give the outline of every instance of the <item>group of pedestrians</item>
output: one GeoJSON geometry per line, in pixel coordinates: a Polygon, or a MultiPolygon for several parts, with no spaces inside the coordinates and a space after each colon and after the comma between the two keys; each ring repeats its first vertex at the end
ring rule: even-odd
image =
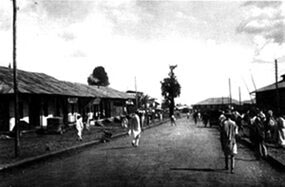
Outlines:
{"type": "Polygon", "coordinates": [[[132,138],[131,145],[134,147],[138,147],[142,131],[142,119],[140,119],[139,112],[137,111],[128,115],[122,119],[122,126],[123,128],[127,128],[128,132],[128,135],[133,137],[132,138]]]}
{"type": "Polygon", "coordinates": [[[256,143],[259,144],[260,155],[263,156],[267,156],[261,153],[266,149],[265,145],[265,142],[274,144],[280,147],[281,147],[285,148],[285,120],[284,115],[278,114],[275,116],[272,110],[268,110],[267,113],[262,112],[264,111],[259,110],[257,115],[256,115],[255,119],[253,118],[252,124],[253,124],[250,129],[251,135],[251,140],[256,143]]]}
{"type": "Polygon", "coordinates": [[[257,108],[250,110],[245,113],[241,115],[238,111],[234,110],[229,110],[226,112],[222,112],[219,118],[220,132],[220,138],[223,151],[225,155],[225,168],[228,169],[228,158],[230,158],[231,164],[230,168],[232,173],[234,168],[234,157],[237,153],[237,149],[236,138],[239,133],[243,133],[243,129],[246,125],[249,129],[249,137],[251,141],[255,147],[258,159],[263,158],[263,159],[267,158],[268,153],[266,145],[266,142],[273,143],[285,149],[285,116],[280,114],[274,115],[273,111],[269,110],[265,113],[261,110],[257,108]]]}
{"type": "MultiPolygon", "coordinates": [[[[142,127],[141,120],[137,111],[128,115],[124,118],[122,120],[122,127],[127,128],[128,130],[128,134],[133,137],[132,141],[132,145],[135,147],[138,147],[139,143],[140,135],[141,137],[142,127]]],[[[92,119],[92,115],[90,114],[87,115],[87,119],[86,123],[83,123],[83,120],[81,115],[77,113],[75,115],[75,127],[77,134],[77,139],[78,141],[82,141],[83,139],[82,135],[84,128],[85,127],[88,131],[90,127],[90,123],[92,119]]]]}
{"type": "Polygon", "coordinates": [[[280,114],[276,116],[274,114],[272,110],[269,110],[267,113],[265,124],[265,139],[266,141],[277,145],[281,147],[285,148],[285,116],[280,114]]]}
{"type": "Polygon", "coordinates": [[[267,112],[263,112],[263,111],[259,109],[256,109],[249,111],[243,116],[243,120],[248,127],[249,129],[249,137],[251,141],[255,146],[257,153],[258,158],[266,158],[267,156],[267,150],[266,143],[270,143],[275,145],[279,147],[285,148],[285,120],[284,115],[279,114],[275,115],[274,114],[272,110],[268,110],[267,112]]]}
{"type": "Polygon", "coordinates": [[[194,111],[192,116],[195,124],[199,123],[197,122],[202,122],[202,123],[206,129],[207,126],[211,128],[216,121],[218,117],[217,114],[217,112],[213,110],[204,110],[200,111],[196,110],[194,111]]]}

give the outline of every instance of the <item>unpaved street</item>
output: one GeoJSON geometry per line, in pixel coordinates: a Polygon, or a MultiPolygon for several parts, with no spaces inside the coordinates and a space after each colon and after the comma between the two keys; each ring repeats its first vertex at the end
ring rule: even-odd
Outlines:
{"type": "Polygon", "coordinates": [[[277,171],[264,161],[260,161],[256,160],[252,152],[245,147],[239,144],[235,173],[231,174],[224,169],[224,158],[220,148],[219,135],[218,131],[213,128],[203,128],[202,125],[197,126],[191,121],[184,119],[177,120],[177,126],[172,126],[168,123],[162,125],[151,129],[145,130],[142,135],[140,147],[136,148],[131,146],[131,137],[120,138],[111,142],[90,148],[78,154],[67,157],[55,159],[17,171],[0,174],[0,186],[227,186],[231,185],[236,186],[284,186],[285,182],[284,174],[277,171]]]}

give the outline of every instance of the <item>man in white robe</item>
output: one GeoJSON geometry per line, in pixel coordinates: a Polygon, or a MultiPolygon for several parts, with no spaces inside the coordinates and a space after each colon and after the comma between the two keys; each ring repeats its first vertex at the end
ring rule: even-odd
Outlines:
{"type": "Polygon", "coordinates": [[[128,122],[128,126],[129,130],[128,129],[128,134],[133,136],[132,144],[134,147],[138,147],[139,143],[139,141],[141,134],[142,131],[140,121],[138,114],[134,113],[135,114],[131,114],[130,119],[128,122]]]}
{"type": "Polygon", "coordinates": [[[79,113],[76,118],[76,127],[78,139],[80,141],[82,141],[82,133],[84,126],[83,125],[82,118],[79,113]]]}

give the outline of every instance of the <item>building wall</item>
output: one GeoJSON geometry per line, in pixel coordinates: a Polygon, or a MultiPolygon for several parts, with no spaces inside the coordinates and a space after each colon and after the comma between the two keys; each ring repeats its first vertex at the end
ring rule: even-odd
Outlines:
{"type": "Polygon", "coordinates": [[[120,100],[112,100],[111,102],[110,100],[111,110],[111,116],[118,116],[123,115],[124,111],[124,101],[120,100]]]}
{"type": "MultiPolygon", "coordinates": [[[[25,121],[29,126],[29,128],[40,127],[47,127],[47,119],[55,116],[60,117],[66,118],[66,122],[71,123],[75,122],[77,112],[84,116],[84,114],[79,112],[90,112],[88,111],[94,112],[93,117],[96,111],[101,114],[100,118],[104,118],[118,116],[124,114],[125,104],[125,100],[106,99],[102,99],[99,105],[95,105],[89,106],[88,110],[84,108],[86,101],[88,104],[88,98],[85,98],[81,101],[79,97],[78,102],[74,103],[69,103],[68,98],[63,96],[59,96],[35,95],[22,95],[19,104],[19,117],[20,121],[25,121]]],[[[14,98],[9,96],[9,99],[2,99],[5,97],[1,94],[0,101],[2,100],[0,110],[0,130],[6,131],[7,130],[12,131],[15,125],[14,102],[14,98]]]]}
{"type": "MultiPolygon", "coordinates": [[[[39,126],[44,127],[48,126],[47,125],[47,119],[56,116],[63,117],[64,113],[63,112],[63,107],[64,107],[60,99],[55,96],[48,96],[50,97],[42,96],[34,96],[30,95],[28,96],[23,96],[20,101],[19,104],[19,119],[20,121],[24,121],[29,124],[30,128],[39,126]]],[[[7,109],[9,111],[9,115],[7,116],[9,119],[9,131],[12,131],[15,125],[14,100],[13,102],[12,97],[9,101],[9,105],[7,109]]]]}
{"type": "MultiPolygon", "coordinates": [[[[276,112],[277,110],[277,104],[276,106],[277,100],[277,95],[275,90],[270,90],[272,91],[261,92],[257,92],[256,95],[256,105],[260,108],[264,110],[272,110],[276,112]]],[[[285,89],[280,89],[279,92],[279,106],[282,114],[283,113],[284,115],[285,111],[285,89]]]]}
{"type": "MultiPolygon", "coordinates": [[[[27,123],[28,124],[30,123],[29,110],[29,101],[27,100],[22,100],[22,98],[19,102],[19,121],[23,121],[27,123]]],[[[9,102],[9,108],[6,109],[9,111],[9,115],[7,116],[9,119],[9,131],[12,131],[15,125],[15,106],[14,101],[10,99],[9,102]]]]}
{"type": "Polygon", "coordinates": [[[7,97],[2,98],[4,97],[0,98],[0,131],[8,131],[9,129],[9,112],[8,107],[9,109],[9,98],[7,97]]]}

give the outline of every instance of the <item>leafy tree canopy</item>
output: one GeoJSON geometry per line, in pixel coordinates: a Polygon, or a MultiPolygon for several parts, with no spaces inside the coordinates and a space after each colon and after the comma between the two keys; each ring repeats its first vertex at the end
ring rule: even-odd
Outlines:
{"type": "Polygon", "coordinates": [[[87,80],[89,85],[108,86],[110,84],[109,81],[108,75],[107,74],[104,68],[105,67],[99,66],[95,68],[92,73],[88,78],[88,80],[87,80]]]}
{"type": "Polygon", "coordinates": [[[176,79],[175,77],[166,77],[168,78],[164,78],[164,79],[161,83],[162,96],[164,96],[164,98],[168,100],[172,98],[172,97],[175,98],[179,96],[180,96],[181,91],[181,87],[179,83],[176,79]]]}
{"type": "Polygon", "coordinates": [[[169,112],[170,116],[174,114],[174,109],[175,103],[174,98],[180,96],[181,88],[180,84],[179,84],[173,71],[177,66],[177,65],[173,66],[170,66],[170,70],[169,77],[165,78],[164,79],[161,83],[161,87],[162,95],[163,96],[165,101],[164,104],[169,106],[169,112]]]}

